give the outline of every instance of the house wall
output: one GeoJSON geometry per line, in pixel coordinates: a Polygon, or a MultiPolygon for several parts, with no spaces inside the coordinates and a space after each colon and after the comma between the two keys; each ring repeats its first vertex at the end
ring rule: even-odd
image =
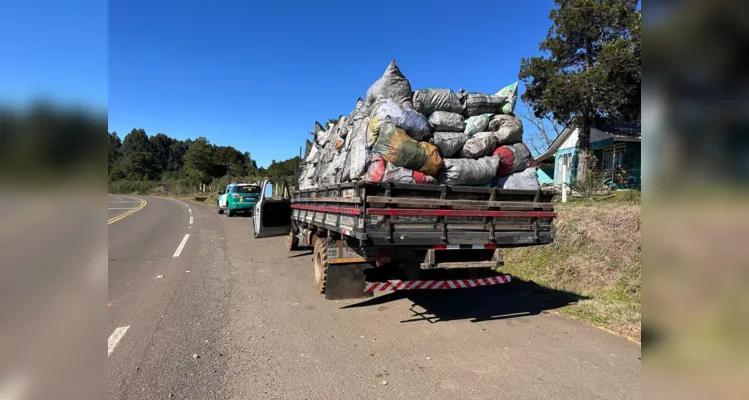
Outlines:
{"type": "Polygon", "coordinates": [[[596,142],[603,141],[608,139],[612,139],[613,141],[613,136],[610,134],[606,132],[600,130],[596,128],[591,128],[590,136],[590,140],[591,146],[596,142]]]}
{"type": "Polygon", "coordinates": [[[568,138],[563,142],[555,153],[554,158],[554,170],[546,173],[554,184],[562,184],[561,168],[561,164],[563,161],[563,155],[568,155],[571,157],[571,161],[565,175],[564,181],[568,183],[571,182],[571,177],[576,174],[577,164],[577,149],[579,138],[579,128],[575,128],[570,134],[568,138]]]}
{"type": "Polygon", "coordinates": [[[554,168],[553,165],[544,164],[539,166],[538,171],[538,177],[539,183],[553,183],[554,168]]]}
{"type": "Polygon", "coordinates": [[[577,147],[579,138],[579,128],[575,128],[575,129],[570,135],[560,146],[557,152],[557,153],[562,150],[569,149],[573,149],[577,147]]]}
{"type": "Polygon", "coordinates": [[[641,142],[628,142],[625,153],[624,158],[625,165],[632,165],[628,171],[630,175],[634,178],[634,185],[639,189],[642,183],[641,180],[641,164],[642,160],[641,151],[641,142]]]}
{"type": "Polygon", "coordinates": [[[598,159],[599,166],[603,166],[604,151],[615,146],[624,146],[624,152],[622,158],[622,167],[629,173],[631,182],[626,185],[617,185],[610,183],[612,189],[634,188],[638,190],[641,186],[641,142],[618,142],[614,143],[613,139],[609,140],[608,139],[595,143],[591,143],[591,148],[595,157],[598,159]]]}
{"type": "Polygon", "coordinates": [[[598,141],[591,141],[589,148],[592,150],[596,150],[600,149],[614,145],[615,142],[613,137],[609,137],[598,141]]]}
{"type": "Polygon", "coordinates": [[[554,184],[561,184],[562,182],[561,168],[565,158],[564,156],[569,156],[571,160],[568,164],[568,168],[564,178],[564,182],[569,183],[571,182],[571,177],[574,176],[574,172],[577,168],[577,151],[574,146],[569,148],[559,149],[555,154],[555,161],[553,175],[553,180],[554,184]]]}

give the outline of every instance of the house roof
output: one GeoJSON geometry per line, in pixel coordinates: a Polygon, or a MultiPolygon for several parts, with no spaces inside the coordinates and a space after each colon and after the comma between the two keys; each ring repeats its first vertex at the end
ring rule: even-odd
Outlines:
{"type": "MultiPolygon", "coordinates": [[[[618,122],[601,123],[594,125],[594,128],[607,133],[615,137],[641,138],[641,122],[632,122],[616,121],[618,122]]],[[[541,163],[554,156],[559,148],[577,128],[577,124],[573,121],[566,126],[565,128],[552,143],[547,150],[536,158],[536,162],[541,163]]]]}
{"type": "Polygon", "coordinates": [[[619,122],[606,123],[598,124],[594,127],[604,132],[606,132],[615,136],[620,136],[641,137],[641,124],[639,121],[635,122],[629,122],[617,121],[619,122]]]}
{"type": "Polygon", "coordinates": [[[538,156],[535,160],[537,163],[541,163],[554,155],[561,145],[561,144],[565,142],[576,128],[573,123],[569,123],[565,128],[556,138],[545,152],[538,156]]]}

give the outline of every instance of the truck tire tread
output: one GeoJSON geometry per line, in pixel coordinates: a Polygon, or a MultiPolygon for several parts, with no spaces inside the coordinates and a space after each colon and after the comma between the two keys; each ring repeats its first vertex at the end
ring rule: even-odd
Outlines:
{"type": "Polygon", "coordinates": [[[315,269],[315,277],[316,289],[319,294],[324,294],[326,289],[328,265],[327,252],[327,241],[324,239],[319,239],[315,241],[315,247],[313,265],[315,269]]]}
{"type": "Polygon", "coordinates": [[[293,251],[298,250],[299,246],[299,241],[296,235],[295,236],[292,230],[286,238],[286,247],[288,251],[293,251]]]}

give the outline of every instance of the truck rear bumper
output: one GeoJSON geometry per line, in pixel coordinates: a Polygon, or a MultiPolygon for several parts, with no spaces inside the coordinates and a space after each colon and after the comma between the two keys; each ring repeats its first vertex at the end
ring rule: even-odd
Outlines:
{"type": "Polygon", "coordinates": [[[481,268],[496,268],[502,266],[502,261],[467,261],[463,262],[448,262],[435,264],[423,263],[420,264],[420,268],[425,270],[438,268],[443,269],[454,269],[481,268]]]}
{"type": "Polygon", "coordinates": [[[499,276],[476,279],[440,280],[415,280],[407,281],[393,280],[385,282],[367,282],[365,285],[365,292],[405,290],[446,289],[455,289],[470,288],[484,286],[491,286],[499,284],[508,283],[512,280],[510,275],[499,275],[499,276]]]}
{"type": "Polygon", "coordinates": [[[325,292],[325,299],[332,300],[364,298],[373,296],[374,292],[387,291],[416,290],[430,290],[465,289],[509,283],[512,277],[508,274],[495,274],[486,277],[466,279],[402,280],[368,280],[364,270],[380,270],[371,264],[365,263],[343,263],[341,264],[329,264],[327,271],[327,284],[325,292]]]}

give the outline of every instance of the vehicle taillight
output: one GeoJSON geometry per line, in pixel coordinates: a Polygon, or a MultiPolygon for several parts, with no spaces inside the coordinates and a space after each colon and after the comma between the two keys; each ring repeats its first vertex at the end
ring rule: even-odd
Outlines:
{"type": "Polygon", "coordinates": [[[241,196],[238,194],[234,193],[233,195],[232,193],[232,198],[239,199],[241,196]]]}
{"type": "Polygon", "coordinates": [[[377,266],[382,266],[391,263],[392,259],[391,258],[391,254],[390,249],[384,248],[386,249],[381,249],[377,256],[376,263],[377,266]]]}

